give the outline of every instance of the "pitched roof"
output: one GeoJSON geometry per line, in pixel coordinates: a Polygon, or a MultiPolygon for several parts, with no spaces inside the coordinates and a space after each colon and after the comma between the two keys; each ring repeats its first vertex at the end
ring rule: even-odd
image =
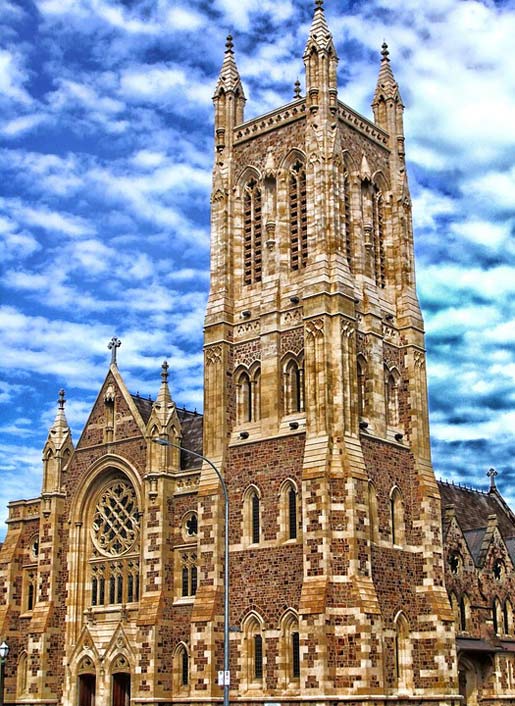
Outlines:
{"type": "Polygon", "coordinates": [[[466,534],[469,545],[473,535],[468,536],[469,531],[487,528],[489,515],[496,515],[499,529],[504,538],[515,537],[515,517],[496,489],[486,492],[458,486],[448,482],[440,481],[438,482],[442,503],[442,510],[449,506],[454,506],[457,520],[464,533],[466,534]]]}
{"type": "MultiPolygon", "coordinates": [[[[177,409],[177,413],[181,423],[182,431],[182,446],[186,449],[188,449],[202,455],[203,447],[203,416],[195,411],[193,412],[183,409],[177,409]]],[[[198,468],[202,465],[202,461],[191,454],[185,452],[181,452],[181,469],[187,470],[198,468]]]]}
{"type": "Polygon", "coordinates": [[[139,396],[139,394],[130,394],[145,424],[147,424],[152,410],[153,400],[149,398],[144,398],[139,396]]]}

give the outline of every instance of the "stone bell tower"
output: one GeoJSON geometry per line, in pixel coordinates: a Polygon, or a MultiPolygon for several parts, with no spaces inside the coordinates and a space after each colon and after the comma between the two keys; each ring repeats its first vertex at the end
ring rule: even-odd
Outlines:
{"type": "MultiPolygon", "coordinates": [[[[288,648],[270,648],[262,681],[249,679],[244,642],[236,678],[241,689],[280,693],[280,685],[302,696],[417,694],[422,701],[455,689],[452,617],[444,588],[439,496],[430,459],[423,323],[415,289],[411,207],[404,154],[403,105],[385,44],[373,101],[374,123],[361,116],[338,99],[337,74],[338,58],[321,0],[317,1],[303,57],[306,74],[305,97],[297,90],[291,102],[265,115],[244,121],[245,98],[235,59],[232,38],[228,37],[224,61],[215,91],[215,151],[212,200],[211,284],[205,323],[205,394],[204,453],[220,466],[229,487],[231,506],[231,559],[253,575],[252,585],[235,576],[231,624],[239,626],[246,639],[251,621],[266,643],[285,630],[275,606],[288,607],[297,623],[300,665],[292,682],[284,676],[288,648]],[[272,589],[265,572],[262,576],[254,566],[282,567],[272,589]],[[291,488],[286,511],[283,506],[285,487],[291,488]],[[292,512],[299,525],[292,529],[292,512]]],[[[202,635],[219,630],[221,573],[215,569],[223,535],[218,487],[212,472],[205,466],[200,481],[199,520],[210,527],[209,539],[200,549],[202,570],[209,580],[200,585],[194,615],[202,635]]],[[[235,656],[239,635],[231,636],[235,656]]]]}

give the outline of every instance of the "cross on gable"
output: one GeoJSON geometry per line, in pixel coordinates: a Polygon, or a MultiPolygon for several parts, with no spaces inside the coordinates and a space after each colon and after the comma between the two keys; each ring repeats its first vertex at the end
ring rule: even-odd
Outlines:
{"type": "Polygon", "coordinates": [[[111,350],[111,364],[117,364],[117,350],[121,345],[121,340],[115,336],[108,342],[108,349],[111,350]]]}

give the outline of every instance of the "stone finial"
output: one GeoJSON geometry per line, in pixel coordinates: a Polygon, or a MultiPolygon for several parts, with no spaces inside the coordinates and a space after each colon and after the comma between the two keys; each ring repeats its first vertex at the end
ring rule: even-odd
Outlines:
{"type": "Polygon", "coordinates": [[[388,46],[386,42],[383,42],[381,49],[381,54],[383,62],[384,61],[388,61],[389,63],[389,53],[388,46]]]}
{"type": "Polygon", "coordinates": [[[315,0],[315,9],[323,9],[324,0],[315,0]]]}
{"type": "Polygon", "coordinates": [[[225,43],[226,49],[226,53],[233,53],[233,49],[234,45],[233,42],[233,38],[231,34],[228,34],[226,38],[226,45],[225,43]]]}
{"type": "Polygon", "coordinates": [[[490,491],[496,490],[496,486],[495,479],[498,474],[498,473],[495,468],[490,468],[487,473],[487,477],[489,477],[490,481],[490,491]]]}
{"type": "Polygon", "coordinates": [[[298,99],[301,98],[301,85],[299,80],[298,78],[295,82],[294,87],[294,99],[298,99]]]}
{"type": "Polygon", "coordinates": [[[111,364],[117,365],[117,350],[121,345],[121,340],[115,336],[108,342],[108,348],[111,352],[111,364]]]}
{"type": "Polygon", "coordinates": [[[169,375],[168,371],[169,369],[169,365],[166,360],[164,360],[161,367],[162,367],[161,378],[163,383],[167,383],[169,375]]]}
{"type": "Polygon", "coordinates": [[[65,391],[64,389],[60,389],[58,395],[59,393],[58,405],[60,410],[64,410],[65,402],[66,402],[65,395],[65,391]]]}

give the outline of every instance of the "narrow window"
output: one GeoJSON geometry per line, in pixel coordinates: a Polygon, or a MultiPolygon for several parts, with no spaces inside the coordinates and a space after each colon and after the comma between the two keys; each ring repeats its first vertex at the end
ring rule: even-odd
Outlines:
{"type": "Polygon", "coordinates": [[[358,405],[358,414],[360,418],[366,416],[366,362],[360,355],[357,360],[357,381],[358,393],[357,397],[358,405]]]}
{"type": "Polygon", "coordinates": [[[344,196],[343,200],[344,216],[345,238],[345,253],[348,265],[352,272],[352,252],[351,229],[351,214],[350,191],[350,184],[348,174],[346,173],[343,180],[344,196]]]}
{"type": "Polygon", "coordinates": [[[376,284],[381,288],[385,288],[385,266],[384,235],[383,202],[381,193],[376,188],[374,193],[373,214],[373,223],[374,237],[373,241],[374,249],[374,262],[375,266],[374,271],[376,284]]]}
{"type": "Polygon", "coordinates": [[[115,601],[115,578],[113,574],[109,579],[109,603],[114,605],[115,601]]]}
{"type": "Polygon", "coordinates": [[[294,488],[291,486],[288,492],[289,526],[289,539],[297,539],[297,494],[294,488]]]}
{"type": "Polygon", "coordinates": [[[123,603],[123,579],[121,575],[117,575],[117,603],[123,603]]]}
{"type": "Polygon", "coordinates": [[[97,604],[97,600],[98,582],[96,578],[92,578],[92,606],[96,606],[97,604]]]}
{"type": "Polygon", "coordinates": [[[289,197],[290,241],[290,264],[292,270],[298,270],[306,266],[308,250],[307,231],[307,211],[306,188],[306,176],[304,165],[299,161],[297,161],[290,172],[289,197]]]}
{"type": "Polygon", "coordinates": [[[292,677],[296,679],[300,677],[300,647],[299,632],[295,631],[291,633],[292,664],[292,677]]]}
{"type": "Polygon", "coordinates": [[[398,489],[395,487],[391,494],[390,499],[391,528],[392,534],[392,543],[395,545],[400,545],[404,544],[405,539],[404,510],[402,498],[398,489]]]}
{"type": "Polygon", "coordinates": [[[185,649],[183,648],[181,658],[181,682],[182,686],[187,686],[189,679],[189,662],[188,655],[185,649]]]}
{"type": "Polygon", "coordinates": [[[263,653],[262,636],[259,634],[254,634],[254,678],[257,680],[261,680],[263,676],[263,653]]]}
{"type": "Polygon", "coordinates": [[[262,208],[261,191],[256,181],[253,179],[247,183],[245,188],[244,201],[244,284],[249,285],[262,281],[262,208]]]}
{"type": "Polygon", "coordinates": [[[192,565],[191,570],[191,595],[195,595],[197,591],[197,567],[192,565]]]}
{"type": "Polygon", "coordinates": [[[28,585],[28,596],[27,607],[30,612],[33,609],[34,605],[34,581],[33,583],[32,579],[28,585]]]}
{"type": "Polygon", "coordinates": [[[104,605],[105,601],[105,578],[101,577],[99,581],[99,597],[98,601],[99,605],[104,605]]]}
{"type": "Polygon", "coordinates": [[[133,588],[134,584],[134,579],[132,574],[129,574],[127,584],[127,602],[129,603],[133,602],[134,596],[134,592],[133,588]]]}
{"type": "Polygon", "coordinates": [[[189,570],[187,566],[183,566],[182,571],[182,596],[184,597],[189,595],[189,570]]]}
{"type": "Polygon", "coordinates": [[[254,493],[251,500],[251,508],[252,530],[252,543],[259,543],[260,539],[260,504],[259,497],[254,493]]]}

